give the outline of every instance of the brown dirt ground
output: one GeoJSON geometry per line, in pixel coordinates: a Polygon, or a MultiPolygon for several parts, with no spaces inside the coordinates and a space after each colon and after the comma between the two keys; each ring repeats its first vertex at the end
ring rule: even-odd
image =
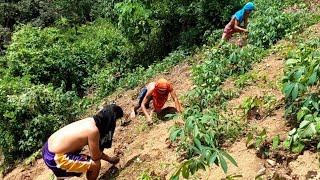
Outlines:
{"type": "MultiPolygon", "coordinates": [[[[120,166],[119,169],[123,169],[120,167],[125,165],[126,171],[121,170],[119,178],[124,177],[130,168],[135,159],[138,157],[148,161],[152,160],[152,164],[154,164],[153,159],[159,159],[175,157],[173,150],[167,149],[173,154],[169,157],[170,152],[163,152],[167,148],[163,148],[166,146],[165,140],[168,136],[168,128],[172,126],[174,122],[170,121],[165,122],[148,127],[143,120],[134,120],[127,126],[117,126],[114,136],[113,148],[106,151],[108,154],[112,154],[115,149],[122,151],[124,155],[120,162],[120,166]],[[150,150],[150,151],[145,150],[141,152],[141,147],[150,150]],[[143,147],[144,143],[146,147],[143,147]],[[162,148],[162,151],[158,150],[162,148]],[[162,158],[156,158],[160,156],[162,158]]],[[[169,71],[165,72],[150,80],[150,82],[162,77],[164,77],[171,81],[178,96],[184,94],[189,91],[193,84],[189,77],[190,77],[190,64],[186,62],[176,66],[169,71]]],[[[3,178],[7,180],[13,180],[22,179],[27,180],[31,179],[44,180],[52,178],[54,176],[51,172],[45,165],[41,158],[31,166],[26,168],[22,166],[15,169],[3,178]]],[[[135,98],[142,87],[137,87],[135,89],[117,93],[105,100],[105,103],[114,101],[122,107],[124,108],[126,114],[129,114],[136,102],[135,98]]],[[[100,176],[104,179],[115,172],[109,172],[110,164],[103,162],[100,176]]],[[[165,106],[175,107],[172,99],[169,99],[165,106]]],[[[170,161],[163,161],[166,162],[173,162],[175,158],[171,158],[170,161]]],[[[137,178],[140,172],[134,171],[137,178]]],[[[134,174],[128,173],[125,179],[134,174]]],[[[83,178],[71,178],[74,179],[85,179],[83,178]]]]}
{"type": "MultiPolygon", "coordinates": [[[[291,161],[288,166],[285,165],[272,167],[267,163],[266,159],[261,159],[256,156],[256,149],[248,149],[245,142],[246,138],[242,138],[236,142],[230,147],[227,150],[238,163],[238,167],[234,166],[230,163],[228,163],[229,170],[228,171],[228,175],[242,175],[242,179],[255,179],[258,172],[265,168],[265,173],[262,179],[274,179],[276,173],[280,174],[283,179],[310,179],[310,177],[314,177],[314,179],[320,179],[319,159],[318,154],[306,150],[303,155],[299,155],[296,160],[291,161]]],[[[275,111],[272,115],[261,120],[256,120],[250,121],[250,125],[266,128],[268,138],[270,139],[275,135],[279,134],[282,141],[286,139],[288,131],[290,131],[290,127],[286,122],[284,118],[284,108],[282,107],[275,111]]],[[[275,82],[280,80],[283,75],[283,54],[279,53],[272,53],[261,62],[255,65],[252,69],[258,69],[258,72],[266,75],[267,82],[273,81],[275,82]]],[[[264,79],[263,81],[259,81],[255,84],[244,88],[240,93],[239,97],[230,101],[230,107],[238,106],[247,97],[258,96],[262,96],[267,93],[275,95],[278,101],[283,101],[283,95],[279,89],[263,86],[258,84],[264,83],[264,79]]],[[[216,166],[209,169],[205,172],[201,172],[197,174],[197,177],[201,179],[221,179],[226,177],[221,168],[216,166]]],[[[320,24],[316,24],[306,31],[305,36],[320,37],[320,24]]],[[[232,79],[228,79],[223,86],[223,89],[227,89],[234,88],[234,82],[232,79]]],[[[285,41],[280,41],[277,46],[289,46],[286,48],[290,48],[294,45],[285,41]]]]}
{"type": "MultiPolygon", "coordinates": [[[[238,175],[242,175],[244,179],[254,179],[257,173],[264,165],[264,160],[256,156],[256,149],[248,149],[245,142],[247,138],[243,138],[234,143],[227,151],[232,155],[238,163],[238,167],[233,166],[232,164],[228,163],[229,171],[228,169],[228,174],[238,175]]],[[[254,96],[261,97],[267,94],[273,94],[277,99],[277,101],[281,101],[283,97],[282,93],[277,89],[275,89],[268,87],[261,88],[261,84],[265,83],[265,80],[259,80],[254,84],[246,87],[240,91],[240,96],[230,101],[228,107],[234,107],[228,110],[235,111],[239,111],[235,107],[239,106],[243,101],[247,97],[252,97],[254,96]]],[[[283,64],[282,57],[278,54],[271,54],[259,63],[253,66],[253,69],[256,70],[260,74],[265,74],[267,82],[275,81],[283,75],[283,64]]],[[[260,120],[251,120],[250,125],[254,126],[263,127],[267,128],[267,133],[268,137],[272,135],[281,133],[285,136],[287,132],[285,122],[283,116],[283,109],[278,109],[273,115],[264,119],[260,120]]],[[[226,176],[220,167],[215,166],[215,167],[209,169],[209,177],[203,179],[218,179],[225,178],[226,176]]],[[[234,87],[233,80],[228,79],[224,85],[224,89],[231,87],[234,87]]]]}

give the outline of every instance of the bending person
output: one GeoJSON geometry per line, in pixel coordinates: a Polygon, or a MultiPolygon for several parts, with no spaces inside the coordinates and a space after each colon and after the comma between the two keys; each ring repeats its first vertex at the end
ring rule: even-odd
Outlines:
{"type": "Polygon", "coordinates": [[[150,114],[147,112],[147,108],[149,108],[149,105],[150,101],[153,101],[154,111],[157,113],[159,113],[166,102],[168,98],[169,93],[173,99],[175,103],[175,108],[176,108],[178,112],[182,112],[182,108],[180,103],[174,90],[170,82],[165,79],[161,78],[156,82],[152,82],[145,86],[141,91],[138,97],[138,103],[134,108],[133,112],[131,114],[131,118],[135,117],[135,115],[140,108],[140,107],[146,118],[148,123],[152,123],[152,110],[150,114]]]}
{"type": "Polygon", "coordinates": [[[53,172],[58,179],[73,176],[79,176],[83,173],[86,173],[87,179],[92,180],[97,179],[101,165],[101,160],[105,160],[113,164],[119,163],[119,157],[110,157],[103,152],[103,148],[111,148],[113,134],[116,126],[116,119],[123,117],[123,112],[122,108],[114,104],[112,104],[105,107],[95,115],[92,117],[86,118],[72,123],[60,129],[50,136],[43,148],[42,153],[43,159],[45,163],[53,172]],[[89,146],[90,155],[79,154],[85,145],[89,146]]]}
{"type": "Polygon", "coordinates": [[[239,32],[248,33],[247,24],[248,26],[248,18],[250,14],[255,8],[254,4],[251,2],[246,3],[243,8],[235,13],[232,17],[229,23],[225,26],[222,37],[222,40],[228,41],[232,36],[234,33],[239,32]],[[243,27],[240,26],[243,21],[243,27]]]}

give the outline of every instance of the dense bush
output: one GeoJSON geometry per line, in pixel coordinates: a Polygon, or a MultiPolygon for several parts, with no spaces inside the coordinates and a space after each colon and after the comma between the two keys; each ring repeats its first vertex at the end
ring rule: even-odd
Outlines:
{"type": "Polygon", "coordinates": [[[78,29],[78,35],[74,34],[74,31],[65,31],[54,28],[41,29],[29,26],[24,26],[13,35],[13,42],[8,48],[5,58],[7,66],[9,70],[9,75],[15,77],[22,77],[26,75],[30,75],[32,83],[37,84],[46,84],[51,83],[56,87],[64,87],[65,90],[73,90],[82,96],[84,92],[92,84],[86,84],[85,79],[90,77],[105,68],[110,69],[114,73],[119,71],[129,63],[130,65],[130,50],[132,47],[124,37],[111,24],[104,20],[100,20],[91,25],[85,25],[78,29]]]}
{"type": "Polygon", "coordinates": [[[0,116],[2,117],[0,120],[0,132],[1,138],[0,142],[1,150],[5,157],[5,162],[10,163],[14,160],[29,155],[42,146],[47,137],[61,126],[69,123],[82,112],[81,103],[75,93],[70,91],[66,93],[61,89],[56,89],[51,86],[37,85],[32,85],[27,77],[21,79],[4,77],[4,78],[0,80],[0,116]]]}
{"type": "Polygon", "coordinates": [[[249,31],[249,43],[253,43],[261,47],[267,48],[286,35],[295,33],[303,28],[300,27],[304,27],[313,20],[305,21],[300,20],[306,18],[311,18],[310,14],[306,14],[306,10],[302,9],[297,12],[285,12],[282,7],[280,2],[280,4],[273,6],[267,6],[267,8],[262,8],[254,14],[255,18],[251,21],[249,25],[249,29],[254,29],[251,31],[249,31]]]}
{"type": "Polygon", "coordinates": [[[306,146],[315,146],[320,150],[320,119],[319,112],[320,96],[319,92],[320,74],[320,50],[319,52],[320,44],[320,38],[316,38],[305,42],[301,39],[297,49],[291,50],[288,54],[285,69],[285,75],[283,80],[284,84],[283,90],[286,98],[286,117],[293,125],[293,129],[289,133],[288,139],[284,142],[285,147],[297,153],[302,152],[306,146]]]}
{"type": "Polygon", "coordinates": [[[141,51],[136,54],[142,62],[146,62],[147,65],[155,60],[161,59],[171,51],[179,46],[190,47],[199,44],[203,41],[203,36],[206,31],[210,31],[222,26],[229,18],[231,10],[232,11],[239,8],[239,1],[237,0],[223,2],[219,1],[198,0],[196,1],[171,1],[167,0],[163,1],[153,1],[149,0],[145,1],[139,0],[127,0],[120,2],[116,1],[104,2],[100,2],[95,5],[93,9],[94,15],[111,18],[113,23],[118,25],[118,27],[129,40],[132,43],[141,51]],[[101,9],[101,15],[96,9],[101,9]],[[111,5],[115,8],[110,8],[111,5]]]}

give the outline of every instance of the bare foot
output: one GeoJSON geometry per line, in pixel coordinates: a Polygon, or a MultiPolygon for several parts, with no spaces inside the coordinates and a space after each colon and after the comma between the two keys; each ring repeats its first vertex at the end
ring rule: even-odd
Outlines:
{"type": "Polygon", "coordinates": [[[132,112],[130,114],[130,119],[134,119],[136,115],[135,114],[134,110],[132,110],[132,112]]]}
{"type": "Polygon", "coordinates": [[[153,124],[153,122],[151,121],[147,121],[148,126],[152,126],[153,124]]]}

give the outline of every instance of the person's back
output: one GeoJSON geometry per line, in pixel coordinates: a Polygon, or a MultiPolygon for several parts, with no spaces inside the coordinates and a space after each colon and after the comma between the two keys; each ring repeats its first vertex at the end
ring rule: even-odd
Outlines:
{"type": "Polygon", "coordinates": [[[123,117],[123,111],[121,107],[114,104],[112,104],[105,107],[92,117],[86,118],[72,123],[60,129],[50,136],[48,140],[43,147],[42,152],[42,156],[45,163],[53,172],[57,178],[63,178],[73,176],[79,176],[83,173],[86,173],[88,179],[95,179],[98,177],[101,165],[101,159],[109,162],[115,164],[119,162],[119,157],[110,157],[103,152],[103,148],[110,148],[112,144],[112,138],[115,128],[117,119],[123,117]],[[81,154],[81,151],[86,144],[89,147],[90,155],[81,154]]]}
{"type": "Polygon", "coordinates": [[[150,82],[150,83],[146,85],[147,90],[149,91],[153,91],[155,87],[156,82],[155,84],[155,82],[150,82]]]}
{"type": "Polygon", "coordinates": [[[63,153],[76,152],[81,150],[84,146],[88,144],[88,140],[89,132],[91,132],[94,130],[98,130],[92,117],[74,122],[64,127],[57,131],[49,137],[48,142],[48,146],[50,151],[56,153],[62,154],[63,153]]]}

